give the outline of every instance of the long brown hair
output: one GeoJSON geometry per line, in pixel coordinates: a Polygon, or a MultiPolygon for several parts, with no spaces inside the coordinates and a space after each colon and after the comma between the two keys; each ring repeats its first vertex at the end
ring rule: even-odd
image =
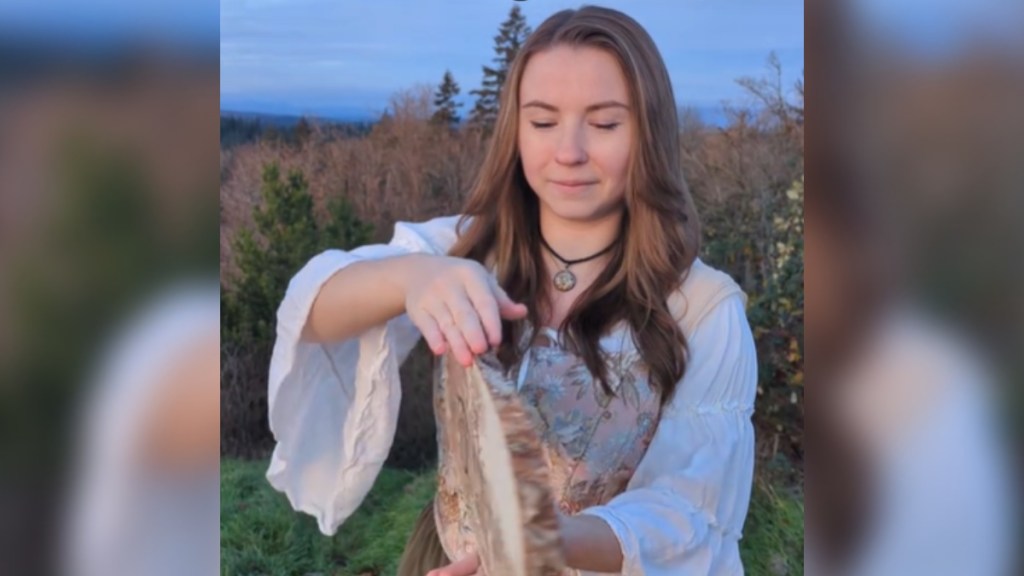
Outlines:
{"type": "MultiPolygon", "coordinates": [[[[594,47],[605,51],[617,59],[629,87],[636,138],[630,154],[621,237],[604,272],[578,298],[559,330],[570,349],[579,354],[605,391],[611,395],[607,371],[602,360],[598,339],[624,319],[664,405],[686,369],[686,340],[666,302],[699,254],[700,230],[695,208],[682,173],[675,99],[666,67],[651,37],[633,18],[615,10],[587,5],[577,10],[562,10],[545,20],[525,42],[510,67],[502,93],[494,133],[480,171],[468,197],[459,228],[464,229],[449,254],[482,262],[495,270],[498,281],[514,301],[528,303],[532,339],[541,325],[542,311],[548,310],[549,287],[541,256],[538,200],[526,181],[517,144],[520,84],[526,64],[534,54],[559,45],[594,47]]],[[[506,322],[497,355],[507,369],[519,361],[523,352],[518,345],[526,325],[506,322]]]]}

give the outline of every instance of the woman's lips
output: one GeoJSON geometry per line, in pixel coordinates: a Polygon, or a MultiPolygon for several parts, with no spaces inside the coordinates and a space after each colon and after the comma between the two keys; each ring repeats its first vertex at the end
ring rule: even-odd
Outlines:
{"type": "Polygon", "coordinates": [[[551,180],[552,184],[567,190],[578,190],[597,183],[593,181],[575,180],[551,180]]]}

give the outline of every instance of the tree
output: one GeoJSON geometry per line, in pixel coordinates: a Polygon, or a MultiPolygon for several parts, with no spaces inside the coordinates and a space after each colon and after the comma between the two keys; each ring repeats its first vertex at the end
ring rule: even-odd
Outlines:
{"type": "Polygon", "coordinates": [[[781,62],[775,52],[771,52],[767,59],[767,74],[760,77],[752,77],[746,76],[739,78],[737,82],[755,101],[769,117],[791,129],[802,126],[804,121],[804,100],[803,77],[798,81],[794,87],[796,102],[791,102],[786,93],[783,81],[783,74],[781,62]]]}
{"type": "Polygon", "coordinates": [[[280,130],[276,127],[272,125],[267,125],[266,129],[263,132],[263,140],[274,143],[278,143],[283,142],[284,138],[280,130]]]}
{"type": "Polygon", "coordinates": [[[295,125],[292,131],[292,137],[295,144],[299,147],[305,146],[310,140],[313,134],[313,129],[311,124],[304,115],[295,125]]]}
{"type": "Polygon", "coordinates": [[[432,122],[438,125],[453,128],[457,126],[461,119],[458,115],[457,110],[463,104],[455,102],[455,98],[460,92],[460,88],[455,81],[453,76],[450,71],[446,71],[444,75],[443,80],[437,91],[433,102],[436,109],[431,119],[432,122]]]}
{"type": "Polygon", "coordinates": [[[691,125],[682,140],[685,170],[700,214],[704,236],[702,259],[736,278],[748,295],[747,314],[756,341],[759,370],[758,413],[754,420],[764,454],[782,455],[798,461],[803,458],[804,304],[803,273],[803,107],[800,82],[795,89],[796,100],[789,99],[779,61],[773,54],[768,60],[766,73],[759,77],[747,77],[737,80],[748,94],[742,107],[726,106],[727,126],[711,129],[691,125]]]}
{"type": "Polygon", "coordinates": [[[291,278],[314,255],[329,247],[348,249],[369,242],[372,228],[356,217],[350,204],[343,198],[336,199],[329,206],[330,218],[326,225],[319,225],[314,218],[314,203],[302,171],[292,170],[283,182],[277,164],[273,163],[264,168],[261,191],[263,202],[253,210],[255,229],[243,228],[234,240],[234,254],[239,273],[229,294],[222,298],[222,335],[226,341],[242,345],[264,344],[274,339],[276,312],[291,278]]]}
{"type": "Polygon", "coordinates": [[[501,93],[509,68],[520,48],[532,31],[527,24],[519,6],[513,6],[507,19],[501,24],[498,34],[495,38],[495,56],[493,60],[497,67],[483,66],[483,79],[480,88],[469,92],[477,97],[470,119],[471,124],[481,127],[489,133],[496,121],[501,93]]]}

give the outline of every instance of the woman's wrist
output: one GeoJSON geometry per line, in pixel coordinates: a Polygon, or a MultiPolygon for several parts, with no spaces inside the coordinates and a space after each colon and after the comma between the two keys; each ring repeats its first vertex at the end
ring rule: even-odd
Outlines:
{"type": "Polygon", "coordinates": [[[446,257],[432,254],[414,253],[395,257],[394,261],[396,270],[389,278],[393,283],[393,289],[400,295],[403,312],[405,311],[410,292],[422,284],[426,276],[438,265],[438,261],[446,257]]]}

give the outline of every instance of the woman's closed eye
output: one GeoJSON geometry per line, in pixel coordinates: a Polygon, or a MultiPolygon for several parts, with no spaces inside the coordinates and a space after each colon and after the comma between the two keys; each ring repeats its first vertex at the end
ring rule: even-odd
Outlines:
{"type": "MultiPolygon", "coordinates": [[[[600,130],[604,130],[608,131],[613,130],[621,124],[617,122],[611,123],[593,123],[590,125],[600,130]]],[[[555,126],[555,122],[545,122],[531,121],[532,126],[537,129],[547,129],[555,126]]]]}

